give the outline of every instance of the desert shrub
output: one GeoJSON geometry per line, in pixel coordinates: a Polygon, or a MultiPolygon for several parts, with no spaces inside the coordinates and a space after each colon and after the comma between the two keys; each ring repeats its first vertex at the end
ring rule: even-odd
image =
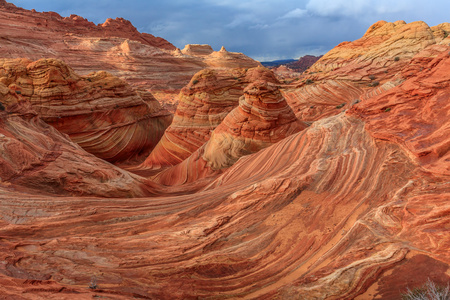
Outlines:
{"type": "Polygon", "coordinates": [[[342,104],[336,106],[337,109],[339,109],[345,106],[346,103],[342,103],[342,104]]]}
{"type": "Polygon", "coordinates": [[[5,109],[4,105],[0,102],[0,111],[4,111],[5,109]]]}
{"type": "Polygon", "coordinates": [[[310,79],[308,79],[304,82],[307,84],[312,84],[314,81],[310,79]]]}
{"type": "Polygon", "coordinates": [[[445,31],[444,32],[444,38],[447,38],[449,34],[449,32],[445,31]]]}
{"type": "Polygon", "coordinates": [[[429,279],[428,279],[425,285],[411,290],[408,288],[406,292],[402,296],[402,300],[450,300],[450,289],[449,284],[445,287],[437,285],[429,279]]]}
{"type": "Polygon", "coordinates": [[[373,82],[368,84],[369,87],[375,87],[379,85],[379,82],[377,81],[373,81],[373,82]]]}
{"type": "Polygon", "coordinates": [[[388,106],[385,110],[385,112],[387,112],[391,111],[391,108],[389,107],[388,106]]]}
{"type": "Polygon", "coordinates": [[[92,289],[96,289],[98,288],[97,281],[96,277],[94,275],[91,279],[90,283],[89,284],[89,288],[92,289]]]}
{"type": "Polygon", "coordinates": [[[370,80],[374,80],[376,77],[374,75],[370,75],[368,76],[370,80]]]}
{"type": "Polygon", "coordinates": [[[193,79],[193,85],[197,84],[199,82],[196,78],[194,81],[193,79]]]}
{"type": "Polygon", "coordinates": [[[399,61],[400,59],[400,57],[396,56],[394,59],[394,61],[399,61]]]}

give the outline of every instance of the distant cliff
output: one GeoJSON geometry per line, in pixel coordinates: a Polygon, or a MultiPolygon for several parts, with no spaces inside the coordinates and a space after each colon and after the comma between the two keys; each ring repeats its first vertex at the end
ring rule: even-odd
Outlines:
{"type": "Polygon", "coordinates": [[[302,57],[301,57],[297,60],[291,59],[283,60],[279,60],[267,62],[261,62],[262,65],[271,68],[275,68],[279,67],[283,65],[285,66],[292,71],[300,73],[306,70],[322,57],[322,55],[320,56],[306,55],[302,57]]]}

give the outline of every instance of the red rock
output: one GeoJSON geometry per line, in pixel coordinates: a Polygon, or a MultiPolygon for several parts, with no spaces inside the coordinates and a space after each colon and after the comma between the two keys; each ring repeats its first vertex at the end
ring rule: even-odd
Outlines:
{"type": "Polygon", "coordinates": [[[172,119],[171,114],[163,109],[149,92],[136,92],[124,81],[105,72],[98,72],[82,77],[75,74],[71,68],[61,61],[52,59],[33,62],[22,60],[0,60],[0,67],[1,81],[11,89],[20,94],[22,98],[29,100],[33,108],[43,120],[60,131],[69,135],[72,140],[80,145],[87,151],[103,159],[113,162],[131,160],[147,156],[157,143],[172,119]]]}
{"type": "Polygon", "coordinates": [[[31,108],[30,103],[12,89],[8,89],[4,84],[0,82],[0,89],[1,101],[6,109],[0,112],[0,188],[12,191],[12,187],[32,193],[46,193],[62,195],[73,195],[115,197],[136,197],[150,194],[150,189],[144,185],[144,181],[137,176],[126,172],[86,152],[52,127],[41,120],[31,108]],[[8,101],[4,101],[6,95],[8,101]]]}
{"type": "MultiPolygon", "coordinates": [[[[164,185],[173,186],[194,183],[197,188],[209,182],[203,178],[216,176],[226,169],[232,166],[239,158],[259,151],[282,140],[291,135],[304,129],[306,125],[297,119],[278,89],[277,84],[263,80],[256,80],[245,88],[244,93],[239,102],[239,106],[233,109],[213,131],[209,140],[200,148],[181,163],[156,175],[153,180],[164,185]]],[[[250,70],[251,73],[263,70],[250,70]]],[[[261,72],[262,77],[267,73],[261,72]]]]}
{"type": "Polygon", "coordinates": [[[304,129],[307,126],[297,119],[293,111],[288,105],[275,84],[262,80],[258,80],[247,86],[244,91],[244,96],[240,98],[239,106],[231,111],[223,121],[213,132],[210,139],[206,145],[203,157],[213,169],[221,169],[230,167],[241,157],[256,152],[282,140],[287,137],[304,129]]]}
{"type": "Polygon", "coordinates": [[[284,64],[276,66],[268,67],[273,70],[279,80],[286,80],[298,79],[302,73],[311,67],[316,61],[322,57],[322,56],[305,55],[305,56],[299,58],[298,60],[284,64]]]}
{"type": "Polygon", "coordinates": [[[430,46],[443,43],[444,30],[449,28],[450,24],[446,23],[431,28],[423,22],[414,22],[407,24],[402,21],[391,23],[380,21],[370,27],[362,38],[352,42],[343,42],[327,53],[320,59],[297,80],[286,86],[284,90],[284,95],[289,104],[293,109],[297,117],[305,121],[313,121],[336,114],[351,107],[360,101],[380,94],[400,84],[404,79],[399,73],[401,69],[408,65],[412,57],[430,46]]]}
{"type": "Polygon", "coordinates": [[[27,58],[33,60],[44,58],[57,58],[63,60],[68,64],[78,73],[83,75],[92,72],[102,70],[125,79],[131,84],[151,90],[155,97],[163,102],[173,103],[177,95],[182,87],[186,85],[194,74],[208,66],[231,67],[255,67],[261,64],[246,56],[238,53],[230,53],[231,59],[227,57],[217,57],[211,49],[212,58],[200,56],[195,53],[191,55],[180,55],[174,46],[164,39],[140,32],[128,21],[121,18],[109,19],[102,24],[97,25],[79,16],[73,15],[64,18],[53,12],[40,13],[19,8],[5,2],[0,7],[0,40],[3,58],[27,58]]]}
{"type": "MultiPolygon", "coordinates": [[[[344,42],[340,44],[326,54],[310,68],[308,73],[319,73],[311,77],[340,79],[371,82],[370,76],[374,76],[380,82],[398,72],[403,66],[407,65],[411,58],[426,47],[440,42],[442,38],[434,35],[435,31],[425,23],[420,21],[407,24],[403,21],[399,21],[392,23],[380,21],[371,26],[367,31],[363,37],[352,42],[344,42]]],[[[446,27],[445,22],[442,26],[446,27]]]]}
{"type": "Polygon", "coordinates": [[[402,70],[402,74],[406,81],[384,93],[366,100],[350,111],[350,113],[358,116],[365,120],[367,129],[377,138],[391,141],[405,148],[428,170],[450,176],[450,166],[448,162],[450,158],[450,143],[449,139],[450,133],[450,72],[450,58],[448,53],[450,46],[441,46],[433,48],[440,54],[435,57],[429,56],[430,50],[425,50],[425,57],[420,53],[402,70]],[[379,118],[381,113],[383,117],[379,118]]]}
{"type": "MultiPolygon", "coordinates": [[[[343,44],[331,52],[339,64],[335,70],[309,75],[290,85],[279,86],[276,82],[259,81],[261,73],[274,75],[269,72],[246,72],[245,78],[251,83],[240,103],[220,123],[209,140],[181,163],[146,180],[112,166],[88,154],[39,120],[12,87],[0,82],[1,101],[7,109],[0,111],[2,135],[23,145],[22,155],[9,159],[15,151],[1,152],[0,211],[0,293],[27,298],[86,298],[101,295],[112,298],[196,299],[201,298],[291,299],[301,297],[307,299],[399,299],[402,292],[420,285],[429,278],[442,285],[449,282],[450,181],[448,152],[449,47],[444,42],[442,27],[429,29],[436,42],[430,43],[421,23],[405,27],[406,45],[402,52],[412,56],[397,64],[391,63],[379,86],[366,86],[374,80],[357,77],[371,70],[379,70],[379,57],[363,62],[348,53],[358,53],[357,44],[343,44]],[[229,148],[237,151],[261,145],[267,135],[240,131],[239,123],[245,116],[254,121],[248,129],[264,129],[264,121],[274,121],[262,110],[265,91],[273,101],[285,95],[286,103],[294,103],[292,112],[283,105],[281,116],[305,115],[306,102],[314,102],[322,107],[318,113],[309,115],[311,126],[284,138],[262,150],[242,157],[227,168],[215,169],[222,161],[233,162],[237,156],[226,156],[226,160],[214,159],[229,150],[215,143],[210,152],[205,151],[218,136],[226,135],[244,147],[229,148]],[[133,199],[82,197],[53,197],[45,193],[56,186],[62,189],[60,195],[72,194],[71,187],[101,197],[102,192],[135,193],[144,197],[133,199]],[[59,163],[36,165],[37,157],[54,155],[52,139],[63,139],[59,163]],[[165,176],[170,180],[169,172],[173,172],[173,181],[186,182],[193,178],[193,183],[162,187],[155,182],[165,176]],[[90,168],[106,172],[113,178],[105,182],[98,179],[90,168]],[[334,97],[345,101],[345,106],[330,112],[334,97]],[[81,175],[79,184],[56,179],[81,175]],[[19,174],[20,181],[2,180],[15,172],[19,174]],[[359,95],[360,103],[349,102],[353,93],[359,95]],[[206,153],[212,154],[214,164],[207,165],[206,153]],[[359,64],[363,68],[354,74],[348,72],[359,64]],[[98,290],[89,289],[94,276],[98,290]],[[146,197],[145,193],[172,195],[146,197]],[[420,42],[414,43],[414,29],[420,42]],[[36,190],[25,187],[37,183],[36,190]],[[86,173],[73,169],[79,165],[86,173]],[[275,87],[284,89],[280,95],[275,87]],[[74,165],[69,159],[78,159],[74,165]],[[343,50],[340,58],[337,49],[343,50]]],[[[212,81],[218,84],[218,94],[238,85],[234,79],[215,80],[211,78],[192,83],[184,90],[206,97],[215,96],[212,81]]],[[[383,29],[386,23],[380,22],[365,34],[371,42],[394,36],[383,29]]],[[[398,23],[386,27],[400,29],[407,25],[398,23]]],[[[225,73],[215,72],[217,78],[227,78],[225,73]]],[[[0,146],[9,149],[4,141],[0,146]]]]}
{"type": "Polygon", "coordinates": [[[244,94],[244,88],[251,82],[258,79],[262,79],[277,82],[272,72],[264,68],[255,68],[247,70],[243,69],[219,70],[213,70],[209,69],[201,71],[194,76],[189,84],[181,91],[179,96],[180,102],[175,113],[173,122],[165,132],[161,140],[143,164],[142,168],[151,169],[159,168],[178,164],[188,157],[196,150],[209,140],[211,133],[222,121],[232,109],[238,106],[239,97],[244,94]]]}

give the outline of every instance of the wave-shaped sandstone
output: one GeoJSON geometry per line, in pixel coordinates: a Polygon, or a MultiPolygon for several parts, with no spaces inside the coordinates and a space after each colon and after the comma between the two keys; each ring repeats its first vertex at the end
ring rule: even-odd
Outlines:
{"type": "Polygon", "coordinates": [[[247,86],[239,101],[239,106],[233,109],[213,131],[208,141],[178,165],[163,171],[153,177],[153,180],[164,185],[175,186],[190,183],[198,188],[207,183],[206,177],[212,178],[231,166],[242,157],[257,152],[278,142],[291,135],[304,129],[306,125],[297,118],[281,94],[276,83],[260,80],[255,81],[247,86]]]}
{"type": "Polygon", "coordinates": [[[142,165],[142,169],[157,169],[178,164],[188,157],[210,139],[211,133],[239,103],[239,99],[244,93],[244,89],[247,85],[256,80],[264,80],[270,82],[278,82],[273,73],[266,68],[258,67],[259,68],[222,70],[206,69],[196,74],[188,85],[181,90],[179,97],[180,101],[174,116],[172,124],[168,127],[159,143],[142,165]]]}
{"type": "MultiPolygon", "coordinates": [[[[145,186],[142,179],[110,164],[86,152],[67,137],[59,132],[53,127],[42,121],[33,109],[29,102],[16,93],[17,90],[11,89],[0,83],[1,106],[0,115],[0,187],[2,191],[1,199],[9,198],[8,194],[16,189],[29,191],[31,195],[35,193],[43,193],[63,195],[69,195],[113,197],[141,197],[150,194],[150,189],[145,186]]],[[[15,218],[13,213],[11,218],[15,218]]]]}
{"type": "Polygon", "coordinates": [[[172,115],[161,107],[157,100],[149,92],[136,92],[124,81],[105,72],[99,72],[80,77],[68,66],[64,62],[53,59],[44,59],[33,62],[25,60],[10,60],[0,59],[0,74],[2,82],[22,98],[29,100],[33,108],[43,120],[60,131],[69,135],[71,139],[80,145],[87,151],[105,160],[112,162],[130,160],[147,155],[159,141],[164,131],[172,120],[172,115]]]}
{"type": "MultiPolygon", "coordinates": [[[[165,150],[187,149],[176,162],[158,174],[144,178],[112,165],[88,153],[54,128],[41,120],[37,113],[55,117],[86,110],[85,99],[101,99],[109,109],[113,90],[126,99],[125,103],[136,101],[155,103],[150,94],[134,92],[119,79],[102,72],[80,77],[59,61],[1,60],[0,93],[0,294],[9,299],[47,299],[104,297],[114,299],[220,299],[400,299],[402,292],[419,287],[429,279],[444,286],[449,282],[450,253],[450,229],[449,86],[450,51],[447,22],[431,28],[422,22],[378,22],[359,40],[338,46],[316,63],[308,74],[289,84],[282,84],[266,69],[207,70],[197,73],[180,94],[181,102],[169,132],[178,139],[160,141],[165,150]]],[[[185,50],[200,57],[213,55],[207,46],[192,46],[185,50]]],[[[163,165],[166,154],[161,148],[148,167],[163,165]]],[[[94,119],[79,119],[78,128],[98,122],[94,119]]],[[[111,142],[105,143],[107,151],[117,151],[111,142]]],[[[119,132],[115,138],[125,138],[126,131],[119,132]]],[[[106,116],[121,119],[113,111],[106,116]]],[[[189,55],[175,49],[177,56],[189,55]]]]}

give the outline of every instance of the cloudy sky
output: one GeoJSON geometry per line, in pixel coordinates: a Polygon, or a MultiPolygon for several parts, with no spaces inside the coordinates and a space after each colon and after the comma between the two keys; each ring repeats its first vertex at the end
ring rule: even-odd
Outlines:
{"type": "Polygon", "coordinates": [[[218,51],[223,44],[229,51],[242,52],[251,57],[261,61],[299,57],[307,54],[322,55],[342,41],[350,41],[360,38],[370,25],[379,20],[393,21],[402,20],[409,22],[421,20],[432,26],[445,22],[450,22],[450,0],[271,0],[127,0],[6,0],[20,7],[42,11],[55,11],[64,16],[75,14],[82,16],[95,23],[102,23],[109,17],[122,17],[131,21],[139,31],[163,37],[179,48],[183,48],[185,44],[208,44],[218,51]]]}

